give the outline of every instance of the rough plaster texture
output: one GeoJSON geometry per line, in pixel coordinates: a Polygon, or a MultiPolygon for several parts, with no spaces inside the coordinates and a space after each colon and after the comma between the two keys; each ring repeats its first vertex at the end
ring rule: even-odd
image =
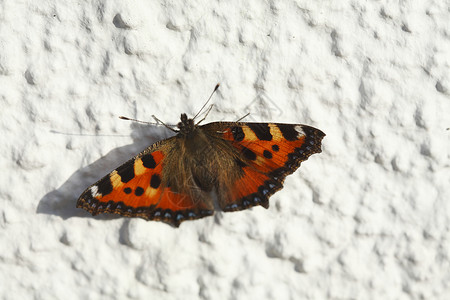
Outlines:
{"type": "Polygon", "coordinates": [[[450,299],[450,71],[450,10],[448,1],[194,1],[4,1],[0,1],[0,229],[0,297],[4,299],[407,299],[450,299]],[[152,113],[169,123],[178,122],[180,113],[195,114],[218,81],[222,83],[207,121],[235,120],[250,111],[249,120],[302,123],[322,129],[326,134],[322,154],[313,156],[295,173],[287,178],[284,189],[272,196],[269,209],[257,208],[183,223],[178,230],[162,223],[108,216],[93,217],[74,206],[78,196],[87,186],[154,142],[171,134],[167,129],[118,120],[119,114],[150,121],[152,113]]]}

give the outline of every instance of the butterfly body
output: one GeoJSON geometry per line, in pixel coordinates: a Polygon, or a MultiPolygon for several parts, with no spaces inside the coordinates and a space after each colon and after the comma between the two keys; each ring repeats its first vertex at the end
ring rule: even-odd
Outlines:
{"type": "Polygon", "coordinates": [[[268,198],[282,187],[285,177],[295,171],[303,161],[313,154],[321,152],[321,140],[325,135],[322,131],[305,125],[295,124],[220,122],[215,122],[200,126],[183,114],[178,125],[179,130],[176,136],[157,142],[88,188],[78,199],[77,206],[85,209],[94,215],[106,212],[132,217],[139,217],[149,220],[159,220],[178,226],[182,221],[196,219],[212,215],[216,206],[225,211],[236,211],[259,205],[269,208],[268,198]],[[211,194],[214,190],[218,202],[215,206],[211,194]]]}

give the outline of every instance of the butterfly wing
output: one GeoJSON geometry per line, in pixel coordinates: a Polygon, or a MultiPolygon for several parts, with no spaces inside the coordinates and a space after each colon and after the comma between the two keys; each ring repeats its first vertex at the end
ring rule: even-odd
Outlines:
{"type": "Polygon", "coordinates": [[[277,191],[282,188],[285,177],[293,172],[300,166],[301,162],[309,158],[312,154],[321,152],[321,142],[325,134],[318,129],[309,126],[298,124],[254,123],[213,122],[200,127],[211,136],[212,140],[216,139],[227,142],[230,147],[224,150],[231,161],[232,168],[224,171],[224,175],[217,179],[217,190],[219,205],[223,211],[233,211],[242,210],[257,205],[269,208],[268,198],[277,191]]]}
{"type": "Polygon", "coordinates": [[[166,222],[178,227],[181,221],[201,218],[213,214],[214,208],[209,195],[198,188],[187,170],[182,170],[184,165],[176,164],[181,160],[177,155],[177,149],[179,145],[176,136],[156,143],[122,165],[84,191],[77,202],[77,207],[85,209],[94,215],[101,213],[113,213],[129,217],[139,217],[149,220],[158,220],[166,222]],[[184,176],[179,174],[189,174],[184,176]]]}

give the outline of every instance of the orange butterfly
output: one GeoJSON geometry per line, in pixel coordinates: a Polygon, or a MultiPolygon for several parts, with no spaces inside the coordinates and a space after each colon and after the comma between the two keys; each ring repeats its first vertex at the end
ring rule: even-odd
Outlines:
{"type": "Polygon", "coordinates": [[[321,152],[321,141],[325,135],[321,130],[309,126],[297,124],[225,122],[215,122],[204,125],[195,124],[193,119],[188,118],[186,114],[182,114],[176,136],[157,142],[122,165],[84,191],[77,202],[77,207],[85,209],[94,215],[101,213],[113,213],[129,217],[139,217],[149,220],[160,220],[177,227],[182,221],[197,219],[213,215],[214,207],[211,191],[216,191],[219,208],[225,212],[241,210],[258,205],[268,208],[270,196],[282,188],[285,177],[295,171],[310,155],[321,152]]]}

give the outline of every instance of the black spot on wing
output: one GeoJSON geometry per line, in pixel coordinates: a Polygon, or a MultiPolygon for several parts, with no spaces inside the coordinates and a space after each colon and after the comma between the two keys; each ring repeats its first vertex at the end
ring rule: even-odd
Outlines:
{"type": "Polygon", "coordinates": [[[238,142],[242,141],[244,139],[245,135],[241,127],[237,126],[235,126],[231,128],[231,131],[233,135],[234,140],[238,142]]]}
{"type": "Polygon", "coordinates": [[[249,160],[256,160],[257,157],[255,153],[251,150],[245,147],[243,147],[241,151],[245,158],[249,160]]]}
{"type": "Polygon", "coordinates": [[[141,187],[137,187],[135,190],[135,194],[136,196],[140,196],[144,193],[144,189],[141,187]]]}
{"type": "Polygon", "coordinates": [[[98,193],[102,194],[104,196],[109,194],[113,191],[113,187],[110,180],[109,176],[107,176],[103,178],[97,183],[98,193]]]}
{"type": "Polygon", "coordinates": [[[271,141],[272,139],[272,135],[270,132],[270,128],[268,124],[269,123],[247,123],[248,127],[254,132],[258,139],[267,141],[271,141]]]}
{"type": "Polygon", "coordinates": [[[133,162],[128,162],[121,166],[116,169],[117,173],[120,175],[122,183],[126,183],[128,182],[135,177],[134,168],[133,162]]]}
{"type": "Polygon", "coordinates": [[[157,174],[153,174],[150,181],[150,186],[155,189],[156,189],[160,186],[161,182],[161,179],[159,175],[157,174]]]}
{"type": "Polygon", "coordinates": [[[264,150],[263,152],[263,156],[268,159],[271,159],[273,156],[271,152],[267,150],[264,150]]]}
{"type": "Polygon", "coordinates": [[[298,125],[286,124],[277,124],[277,125],[281,132],[284,138],[289,141],[294,141],[298,139],[298,135],[299,133],[295,130],[295,126],[297,126],[298,125]]]}
{"type": "Polygon", "coordinates": [[[148,153],[150,154],[146,154],[141,157],[142,163],[143,161],[143,166],[147,168],[154,169],[156,167],[156,163],[154,159],[152,154],[148,153]]]}

